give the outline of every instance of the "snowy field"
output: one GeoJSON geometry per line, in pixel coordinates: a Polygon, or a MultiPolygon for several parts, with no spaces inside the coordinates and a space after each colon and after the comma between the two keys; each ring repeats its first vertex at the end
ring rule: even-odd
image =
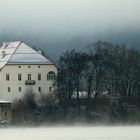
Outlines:
{"type": "Polygon", "coordinates": [[[121,127],[117,126],[119,127],[59,127],[41,128],[15,128],[9,129],[11,128],[3,129],[1,127],[0,134],[0,139],[3,140],[17,140],[15,139],[24,140],[140,140],[140,127],[136,126],[137,127],[121,127]]]}

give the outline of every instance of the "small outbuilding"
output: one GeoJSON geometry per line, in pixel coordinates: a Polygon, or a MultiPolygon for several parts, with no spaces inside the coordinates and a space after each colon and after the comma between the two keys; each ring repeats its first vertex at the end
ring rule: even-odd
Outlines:
{"type": "Polygon", "coordinates": [[[12,121],[12,116],[11,103],[10,101],[0,101],[0,123],[8,123],[12,121]]]}

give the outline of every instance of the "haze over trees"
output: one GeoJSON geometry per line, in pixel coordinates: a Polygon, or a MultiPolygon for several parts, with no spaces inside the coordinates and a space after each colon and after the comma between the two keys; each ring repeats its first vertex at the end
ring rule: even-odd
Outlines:
{"type": "MultiPolygon", "coordinates": [[[[88,45],[86,52],[83,52],[72,50],[64,52],[60,57],[58,64],[58,73],[57,78],[54,84],[57,87],[52,96],[48,95],[42,97],[40,101],[34,100],[31,101],[32,105],[26,102],[26,106],[30,106],[33,116],[39,120],[45,120],[49,122],[53,122],[57,121],[64,122],[70,122],[83,120],[84,122],[89,121],[94,121],[98,120],[101,122],[127,121],[128,120],[134,121],[138,121],[139,112],[140,106],[139,107],[140,99],[139,101],[140,91],[140,52],[133,48],[129,48],[125,45],[116,45],[106,42],[99,41],[88,45]]],[[[22,109],[17,109],[21,106],[17,103],[13,108],[14,112],[20,111],[22,109]]],[[[31,100],[28,95],[27,101],[31,100]]]]}
{"type": "Polygon", "coordinates": [[[123,103],[127,104],[131,99],[131,104],[136,104],[136,99],[140,98],[139,97],[140,79],[140,73],[139,75],[140,67],[140,52],[132,48],[129,48],[125,45],[115,45],[105,42],[100,41],[89,45],[88,48],[88,52],[76,52],[73,50],[65,52],[60,58],[58,65],[58,78],[57,80],[59,97],[62,105],[65,111],[67,107],[72,106],[72,100],[77,100],[78,112],[80,112],[80,95],[79,95],[81,91],[85,91],[86,95],[85,94],[84,100],[88,116],[89,117],[91,112],[96,110],[96,107],[101,96],[105,93],[111,96],[118,96],[118,102],[117,106],[116,111],[119,115],[119,111],[126,111],[121,109],[123,108],[118,109],[123,103]],[[72,96],[76,92],[77,94],[76,99],[73,99],[72,96]]]}

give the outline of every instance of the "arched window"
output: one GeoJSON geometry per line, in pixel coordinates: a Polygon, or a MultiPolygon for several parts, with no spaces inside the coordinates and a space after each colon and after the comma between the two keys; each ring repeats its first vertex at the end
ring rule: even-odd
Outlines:
{"type": "Polygon", "coordinates": [[[55,80],[56,78],[55,72],[51,71],[49,72],[48,72],[47,76],[47,80],[55,80]]]}

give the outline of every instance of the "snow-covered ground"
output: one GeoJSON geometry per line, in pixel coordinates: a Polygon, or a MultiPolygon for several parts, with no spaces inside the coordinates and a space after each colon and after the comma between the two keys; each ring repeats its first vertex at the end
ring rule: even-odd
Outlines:
{"type": "Polygon", "coordinates": [[[1,129],[0,132],[0,139],[3,140],[45,140],[140,140],[140,128],[139,126],[127,127],[120,126],[116,127],[103,127],[99,126],[101,127],[57,127],[39,128],[11,128],[1,129]]]}

